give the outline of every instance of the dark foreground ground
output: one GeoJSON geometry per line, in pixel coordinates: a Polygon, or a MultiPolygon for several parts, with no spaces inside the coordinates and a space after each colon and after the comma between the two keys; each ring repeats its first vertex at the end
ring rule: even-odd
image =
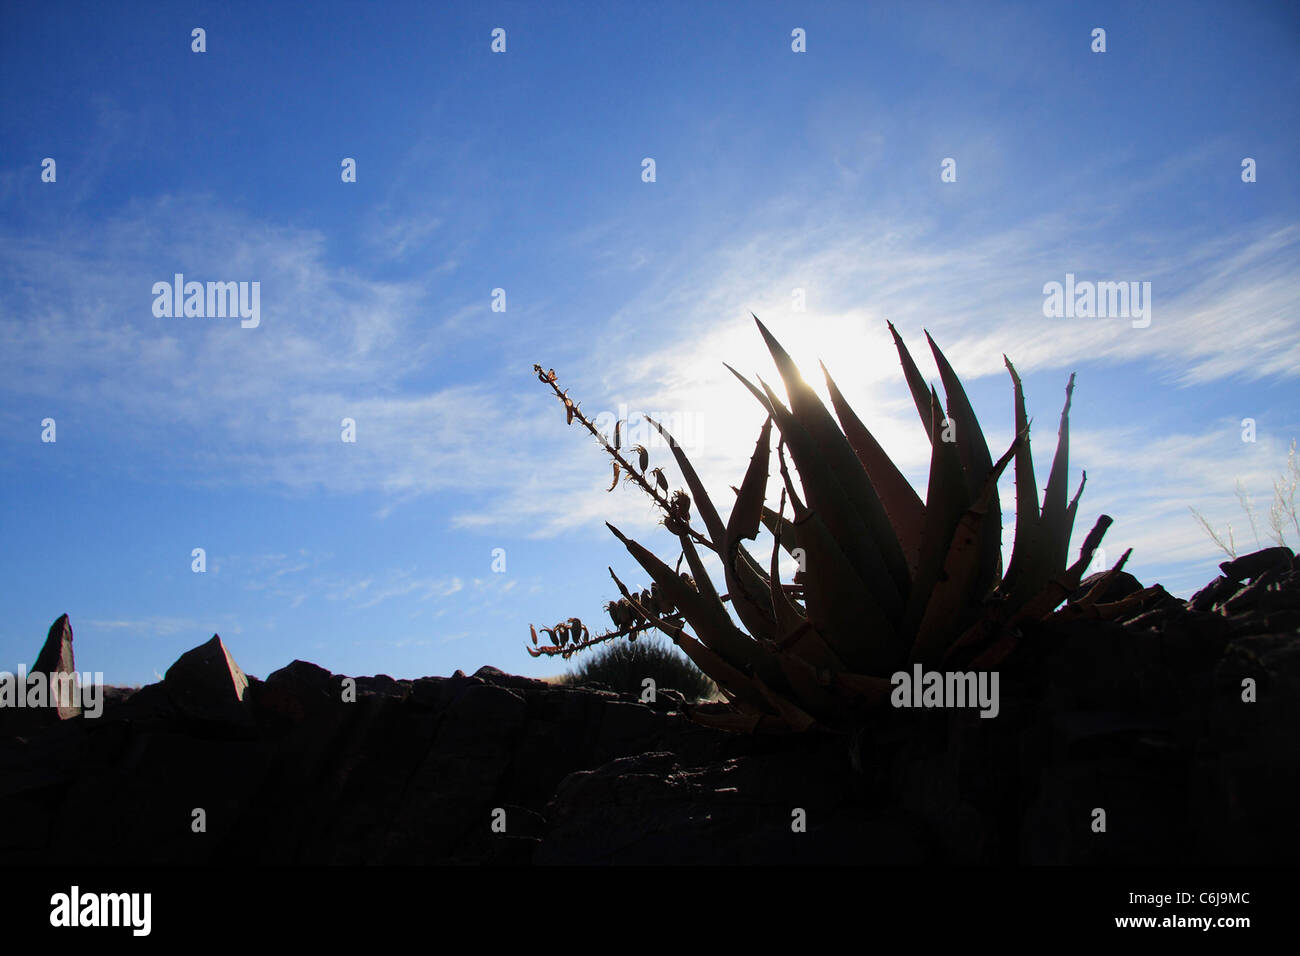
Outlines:
{"type": "MultiPolygon", "coordinates": [[[[857,736],[744,737],[704,728],[681,714],[681,697],[665,691],[649,706],[601,689],[557,686],[484,667],[475,674],[398,681],[384,676],[356,678],[356,702],[343,701],[344,678],[299,660],[261,680],[244,677],[217,637],[183,656],[162,682],[113,697],[99,718],[0,709],[0,864],[751,863],[1295,864],[1300,836],[1300,561],[1283,548],[1226,563],[1225,574],[1187,602],[1163,595],[1112,620],[1057,621],[1029,631],[1001,671],[1001,714],[983,720],[973,711],[886,712],[879,724],[857,736]],[[1243,680],[1255,681],[1255,701],[1243,701],[1243,680]]],[[[37,665],[72,666],[71,630],[65,616],[54,625],[37,665]]],[[[1111,597],[1118,599],[1139,586],[1130,577],[1111,597]]]]}

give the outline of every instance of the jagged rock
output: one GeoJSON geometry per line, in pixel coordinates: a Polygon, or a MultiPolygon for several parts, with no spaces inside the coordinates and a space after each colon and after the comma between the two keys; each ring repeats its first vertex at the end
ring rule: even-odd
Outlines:
{"type": "Polygon", "coordinates": [[[32,668],[23,675],[21,671],[6,678],[7,687],[16,697],[5,706],[0,706],[0,736],[28,734],[54,723],[75,717],[81,714],[79,684],[75,668],[72,630],[66,613],[54,621],[32,668]],[[36,690],[32,677],[39,673],[43,684],[38,705],[32,706],[36,690]],[[24,705],[17,706],[20,697],[24,705]]]}
{"type": "Polygon", "coordinates": [[[284,720],[295,724],[319,714],[325,709],[342,702],[341,680],[324,668],[306,661],[297,660],[272,673],[258,689],[254,700],[257,710],[274,720],[284,720]]]}
{"type": "Polygon", "coordinates": [[[1272,558],[1271,563],[1222,577],[1188,604],[1157,590],[1124,621],[1053,618],[1024,624],[1019,648],[1001,666],[1000,710],[996,720],[965,712],[884,711],[849,740],[814,734],[748,738],[699,726],[680,714],[682,700],[665,689],[652,706],[609,691],[548,684],[491,668],[412,680],[357,678],[355,702],[341,699],[342,677],[298,660],[261,681],[243,676],[217,638],[181,657],[164,680],[106,705],[104,720],[54,721],[24,736],[0,737],[0,864],[25,865],[55,858],[73,864],[741,863],[959,863],[1286,864],[1300,848],[1300,739],[1300,567],[1272,558]],[[176,807],[206,807],[210,832],[194,840],[176,807]],[[1104,839],[1088,827],[1095,807],[1109,811],[1104,839]],[[1255,681],[1257,701],[1242,701],[1242,680],[1255,681]],[[796,809],[807,811],[807,832],[791,829],[796,809]],[[507,814],[505,833],[490,825],[498,808],[507,814]]]}
{"type": "Polygon", "coordinates": [[[230,724],[246,727],[252,727],[253,715],[244,701],[250,682],[217,634],[211,640],[185,653],[164,674],[163,686],[171,700],[184,715],[198,721],[230,724]]]}
{"type": "MultiPolygon", "coordinates": [[[[1118,601],[1132,594],[1143,590],[1143,586],[1137,578],[1128,572],[1120,570],[1097,599],[1097,603],[1110,603],[1118,601]]],[[[1079,587],[1068,599],[1070,603],[1075,603],[1087,595],[1093,586],[1109,572],[1097,572],[1083,579],[1079,587]]]]}
{"type": "Polygon", "coordinates": [[[1191,609],[1198,611],[1210,611],[1236,593],[1240,587],[1240,583],[1224,576],[1220,576],[1193,595],[1188,604],[1191,609]]]}
{"type": "Polygon", "coordinates": [[[1239,582],[1262,575],[1266,571],[1276,569],[1285,570],[1290,568],[1295,556],[1289,547],[1279,546],[1264,549],[1221,563],[1220,566],[1225,576],[1234,581],[1239,582]]]}
{"type": "Polygon", "coordinates": [[[1277,610],[1300,608],[1300,594],[1294,591],[1273,590],[1273,585],[1281,579],[1282,575],[1281,569],[1275,566],[1264,571],[1222,604],[1222,611],[1230,616],[1256,610],[1266,612],[1277,610]]]}
{"type": "Polygon", "coordinates": [[[55,704],[55,687],[61,685],[66,691],[56,705],[49,708],[52,715],[61,720],[81,715],[80,699],[73,647],[73,633],[68,616],[64,614],[54,622],[48,632],[46,641],[30,673],[43,673],[47,677],[51,703],[55,704]]]}
{"type": "Polygon", "coordinates": [[[473,676],[486,682],[505,687],[524,688],[545,688],[549,686],[546,681],[510,674],[490,665],[484,665],[477,670],[473,676]]]}

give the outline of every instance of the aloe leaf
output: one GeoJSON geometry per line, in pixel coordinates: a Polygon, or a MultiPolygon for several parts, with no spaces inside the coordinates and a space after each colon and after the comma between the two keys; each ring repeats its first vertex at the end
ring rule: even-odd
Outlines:
{"type": "MultiPolygon", "coordinates": [[[[606,524],[659,586],[663,595],[671,604],[679,609],[707,647],[719,654],[730,664],[739,670],[750,668],[770,683],[780,684],[782,677],[771,653],[736,627],[719,600],[708,598],[687,584],[670,568],[644,547],[624,535],[612,525],[606,524]]],[[[683,536],[683,540],[689,545],[689,536],[683,536]]]]}
{"type": "Polygon", "coordinates": [[[800,625],[784,637],[776,646],[778,657],[782,653],[789,653],[816,669],[830,673],[849,670],[846,664],[810,621],[805,619],[800,625]]]}
{"type": "MultiPolygon", "coordinates": [[[[755,578],[753,568],[742,562],[737,569],[724,565],[724,574],[733,609],[753,638],[771,642],[777,637],[776,624],[768,609],[768,592],[766,581],[755,578]]],[[[722,609],[723,605],[689,534],[683,528],[678,532],[683,554],[689,565],[697,587],[710,603],[722,609]]],[[[741,547],[736,554],[749,557],[741,547]]]]}
{"type": "Polygon", "coordinates": [[[1074,582],[1070,589],[1071,593],[1076,590],[1084,572],[1090,564],[1097,549],[1106,531],[1113,522],[1112,517],[1102,514],[1098,519],[1094,526],[1089,532],[1080,548],[1079,559],[1065,571],[1066,580],[1074,582]]]}
{"type": "Polygon", "coordinates": [[[816,444],[833,477],[839,484],[851,507],[857,512],[885,566],[899,595],[906,596],[910,586],[909,566],[901,545],[878,494],[856,454],[830,412],[803,378],[793,360],[762,322],[755,317],[755,322],[778,368],[790,400],[790,412],[816,444]]]}
{"type": "Polygon", "coordinates": [[[933,589],[913,643],[910,661],[930,665],[937,663],[956,635],[970,625],[965,611],[976,606],[983,594],[979,593],[981,552],[980,535],[993,499],[998,480],[1027,434],[1027,430],[1015,438],[1009,449],[988,472],[976,500],[962,517],[955,532],[938,581],[933,589]]]}
{"type": "Polygon", "coordinates": [[[769,587],[766,574],[756,567],[756,562],[743,546],[738,548],[727,571],[726,578],[733,608],[753,638],[760,641],[772,642],[779,636],[779,628],[771,609],[769,587]]]}
{"type": "Polygon", "coordinates": [[[818,715],[831,715],[832,718],[844,716],[848,711],[843,699],[830,692],[819,682],[815,669],[807,662],[792,654],[779,654],[778,661],[795,695],[807,710],[818,715]]]}
{"type": "Polygon", "coordinates": [[[766,700],[751,678],[736,669],[701,642],[683,632],[674,638],[675,643],[698,668],[717,684],[720,689],[724,689],[732,696],[761,709],[767,709],[766,700]]]}
{"type": "Polygon", "coordinates": [[[924,504],[913,488],[859,418],[842,394],[823,363],[822,368],[835,412],[846,437],[876,490],[908,564],[909,571],[914,571],[924,522],[924,504]]]}
{"type": "Polygon", "coordinates": [[[723,363],[726,368],[745,386],[769,414],[771,414],[771,407],[766,397],[761,390],[742,375],[727,363],[723,363]]]}
{"type": "Polygon", "coordinates": [[[773,421],[770,415],[762,427],[750,463],[727,524],[724,548],[720,555],[723,561],[725,577],[733,608],[753,637],[760,640],[772,640],[777,637],[775,620],[772,616],[768,584],[761,569],[739,542],[743,539],[754,539],[761,524],[761,515],[768,476],[770,456],[770,439],[773,421]]]}
{"type": "Polygon", "coordinates": [[[1064,571],[1070,534],[1066,484],[1068,467],[1068,417],[1075,377],[1072,373],[1067,383],[1065,403],[1061,414],[1057,446],[1044,494],[1043,504],[1033,539],[1032,559],[1023,567],[1010,597],[1011,605],[1017,609],[1040,594],[1045,584],[1064,571]]]}
{"type": "Polygon", "coordinates": [[[728,520],[726,532],[726,550],[728,558],[741,539],[755,540],[759,529],[769,473],[770,451],[770,439],[773,422],[772,416],[768,416],[761,430],[745,476],[728,520]]]}
{"type": "Polygon", "coordinates": [[[739,548],[732,559],[737,565],[723,567],[732,607],[751,637],[759,641],[772,642],[779,636],[776,622],[770,610],[770,597],[766,583],[755,578],[753,568],[745,560],[749,555],[743,548],[739,548]]]}
{"type": "MultiPolygon", "coordinates": [[[[1027,435],[1025,442],[1018,448],[1015,461],[1016,511],[1012,556],[1001,586],[1002,592],[1010,594],[1028,562],[1032,559],[1039,520],[1038,494],[1031,450],[1031,441],[1027,435]]],[[[1004,361],[1013,382],[1015,426],[1017,435],[1029,428],[1022,382],[1010,360],[1004,354],[1004,361]]]]}
{"type": "Polygon", "coordinates": [[[883,608],[876,602],[839,546],[837,537],[832,535],[817,513],[807,510],[794,521],[800,547],[804,549],[807,566],[805,577],[805,599],[809,620],[848,666],[871,673],[890,673],[906,656],[906,645],[883,608]]]}
{"type": "MultiPolygon", "coordinates": [[[[973,500],[981,494],[982,485],[992,466],[989,448],[972,406],[957,375],[943,353],[927,331],[926,338],[938,368],[945,390],[949,417],[956,426],[956,445],[966,476],[968,490],[973,500]]],[[[1000,559],[1002,522],[1000,499],[995,486],[979,532],[979,564],[973,585],[978,597],[983,597],[994,585],[1000,559]]]]}
{"type": "Polygon", "coordinates": [[[1042,515],[1045,542],[1048,546],[1045,556],[1052,560],[1050,573],[1055,574],[1064,568],[1069,539],[1069,533],[1066,525],[1068,513],[1067,499],[1069,425],[1068,416],[1074,384],[1073,373],[1067,384],[1065,404],[1061,416],[1058,434],[1058,443],[1045,492],[1042,515]]]}
{"type": "Polygon", "coordinates": [[[762,511],[762,521],[767,530],[777,538],[781,548],[789,553],[797,546],[792,523],[789,519],[782,517],[778,519],[778,514],[765,506],[762,511]]]}
{"type": "Polygon", "coordinates": [[[954,443],[942,440],[943,419],[937,393],[931,388],[932,424],[932,450],[925,519],[917,569],[903,622],[904,634],[916,635],[932,592],[937,582],[958,524],[971,503],[960,461],[954,443]]]}
{"type": "Polygon", "coordinates": [[[1080,606],[1088,606],[1098,603],[1100,598],[1118,575],[1132,553],[1132,548],[1128,548],[1122,555],[1118,562],[1099,578],[1079,602],[1080,606]]]}
{"type": "Polygon", "coordinates": [[[1005,608],[997,605],[985,609],[984,613],[978,618],[954,641],[949,645],[943,659],[945,665],[955,661],[958,651],[971,647],[971,645],[982,644],[1001,633],[1005,620],[1005,608]]]}
{"type": "MultiPolygon", "coordinates": [[[[769,597],[775,621],[782,640],[797,628],[807,623],[806,618],[795,607],[786,594],[781,584],[778,565],[779,551],[779,539],[774,535],[773,546],[770,560],[769,581],[769,597]]],[[[785,494],[783,489],[780,502],[780,510],[775,516],[778,521],[785,521],[783,514],[785,498],[785,494]]],[[[794,530],[792,524],[790,528],[791,541],[790,548],[796,547],[793,540],[794,530]]]]}
{"type": "MultiPolygon", "coordinates": [[[[755,643],[737,629],[723,606],[706,574],[695,576],[696,585],[700,590],[691,587],[651,552],[607,522],[607,526],[659,586],[664,597],[681,612],[707,646],[724,656],[733,667],[742,668],[753,664],[749,650],[755,643]]],[[[700,566],[697,553],[691,567],[693,575],[700,566]]]]}
{"type": "MultiPolygon", "coordinates": [[[[826,458],[815,441],[775,395],[767,384],[760,379],[760,384],[766,392],[779,428],[798,469],[809,509],[817,513],[828,528],[834,529],[834,537],[864,586],[870,589],[874,602],[884,609],[891,622],[898,622],[903,609],[903,597],[862,517],[854,508],[826,458]]],[[[788,485],[792,495],[794,486],[788,485]]],[[[861,469],[855,460],[854,467],[861,469]]]]}
{"type": "Polygon", "coordinates": [[[1075,494],[1067,506],[1064,524],[1062,546],[1058,556],[1059,565],[1064,566],[1068,550],[1068,546],[1077,513],[1077,508],[1079,500],[1086,484],[1086,471],[1083,470],[1080,483],[1075,494]]]}
{"type": "Polygon", "coordinates": [[[931,417],[930,389],[894,326],[890,321],[888,326],[895,343],[906,380],[927,436],[933,442],[933,437],[931,417]]]}
{"type": "Polygon", "coordinates": [[[818,721],[792,701],[781,694],[774,691],[760,680],[756,678],[755,683],[769,705],[778,712],[781,717],[790,728],[797,732],[804,732],[815,726],[818,721]]]}
{"type": "MultiPolygon", "coordinates": [[[[769,584],[767,573],[744,545],[739,545],[733,558],[733,568],[745,593],[752,600],[766,607],[769,584]]],[[[728,587],[732,586],[729,582],[728,587]]]]}
{"type": "Polygon", "coordinates": [[[725,538],[725,528],[707,492],[682,448],[661,424],[646,416],[647,420],[667,442],[674,457],[693,496],[696,509],[704,522],[715,551],[722,549],[725,538]]]}
{"type": "Polygon", "coordinates": [[[1080,580],[1101,540],[1113,519],[1106,515],[1101,515],[1081,546],[1079,559],[1074,564],[1054,575],[1017,609],[1011,620],[1012,625],[1027,620],[1036,620],[1046,616],[1079,587],[1080,580]]]}
{"type": "Polygon", "coordinates": [[[689,535],[684,528],[678,532],[678,538],[682,545],[682,555],[686,560],[695,584],[695,588],[706,601],[711,608],[715,607],[725,615],[725,608],[720,596],[689,535]]]}

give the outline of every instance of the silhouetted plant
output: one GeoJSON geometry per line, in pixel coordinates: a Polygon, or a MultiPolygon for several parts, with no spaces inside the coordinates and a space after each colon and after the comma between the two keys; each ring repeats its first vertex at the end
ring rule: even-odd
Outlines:
{"type": "Polygon", "coordinates": [[[572,684],[598,683],[620,693],[641,698],[645,679],[652,678],[656,691],[671,689],[678,691],[688,700],[707,700],[716,693],[716,687],[710,679],[678,651],[656,639],[651,638],[638,641],[623,641],[603,646],[592,653],[579,668],[564,677],[564,682],[572,684]]]}
{"type": "MultiPolygon", "coordinates": [[[[1273,482],[1274,498],[1269,510],[1268,521],[1272,539],[1278,546],[1287,547],[1286,534],[1294,529],[1300,541],[1300,520],[1297,516],[1296,494],[1300,483],[1300,462],[1297,458],[1296,441],[1293,437],[1290,445],[1286,467],[1281,476],[1273,482]]],[[[1200,511],[1189,506],[1190,510],[1202,528],[1209,536],[1232,560],[1238,556],[1231,522],[1227,524],[1227,539],[1226,543],[1200,511]]],[[[1235,484],[1237,498],[1248,519],[1257,547],[1261,547],[1254,505],[1239,478],[1235,484]]]]}
{"type": "MultiPolygon", "coordinates": [[[[758,387],[726,365],[768,413],[728,520],[724,523],[684,452],[661,425],[648,419],[669,446],[688,489],[671,494],[662,468],[649,469],[648,453],[638,445],[635,464],[622,455],[619,422],[610,442],[556,383],[555,371],[533,368],[564,403],[567,420],[587,427],[614,461],[614,488],[621,473],[653,498],[682,548],[675,569],[609,525],[655,584],[635,595],[609,570],[623,597],[606,605],[615,629],[592,636],[580,622],[546,630],[551,646],[541,645],[533,628],[531,655],[568,655],[593,645],[653,627],[663,632],[717,685],[731,706],[727,713],[701,706],[687,711],[702,723],[734,730],[850,729],[889,699],[892,673],[914,664],[992,669],[1000,664],[1020,640],[1020,624],[1049,616],[1076,588],[1111,520],[1103,514],[1084,540],[1077,562],[1067,566],[1068,547],[1083,483],[1067,502],[1068,414],[1074,379],[1068,381],[1057,446],[1040,510],[1021,380],[1004,357],[1013,385],[1017,438],[995,463],[964,390],[944,355],[926,333],[946,394],[946,415],[935,388],[926,383],[895,329],[889,325],[932,454],[927,497],[923,502],[845,400],[823,365],[835,417],[801,376],[785,349],[754,317],[785,385],[788,407],[760,377],[758,387]],[[998,478],[1014,457],[1017,519],[1011,561],[1003,574],[998,478]],[[774,427],[782,488],[777,511],[765,503],[774,427]],[[741,542],[754,539],[763,525],[774,537],[770,561],[761,565],[741,542]],[[727,593],[717,590],[700,559],[699,546],[713,551],[722,561],[727,593]],[[801,570],[788,585],[778,577],[779,549],[796,558],[801,570]],[[799,473],[797,487],[786,464],[787,450],[799,473]],[[691,525],[692,496],[704,529],[691,525]],[[745,630],[735,625],[724,604],[728,603],[745,630]]],[[[1126,562],[1128,551],[1085,597],[1057,614],[1108,617],[1118,605],[1097,605],[1097,599],[1126,562]]]]}

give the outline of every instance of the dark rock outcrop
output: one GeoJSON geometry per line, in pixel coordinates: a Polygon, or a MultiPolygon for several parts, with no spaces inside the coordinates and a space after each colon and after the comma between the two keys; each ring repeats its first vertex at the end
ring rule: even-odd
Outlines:
{"type": "Polygon", "coordinates": [[[235,662],[218,635],[214,635],[211,640],[185,653],[164,674],[163,687],[179,712],[195,721],[251,727],[255,721],[245,699],[249,686],[249,679],[235,662]]]}
{"type": "Polygon", "coordinates": [[[473,674],[403,680],[386,676],[347,678],[298,660],[260,680],[244,676],[218,637],[182,656],[162,681],[127,695],[109,695],[102,717],[62,720],[0,738],[0,862],[9,863],[625,863],[1104,863],[1131,864],[1292,863],[1300,846],[1300,618],[1300,562],[1272,549],[1224,564],[1225,575],[1187,602],[1121,579],[1093,615],[1063,615],[1029,626],[1001,669],[999,716],[987,720],[974,711],[889,711],[850,739],[826,735],[744,737],[702,727],[683,716],[681,696],[665,691],[650,705],[601,689],[552,685],[485,666],[473,674]]]}
{"type": "MultiPolygon", "coordinates": [[[[1136,577],[1128,572],[1120,570],[1111,580],[1104,590],[1095,599],[1100,603],[1108,603],[1118,601],[1142,590],[1143,587],[1136,577]]],[[[1090,592],[1093,587],[1105,577],[1108,572],[1098,572],[1083,578],[1079,587],[1068,599],[1072,602],[1077,602],[1090,592]]]]}
{"type": "Polygon", "coordinates": [[[73,633],[68,616],[64,614],[53,623],[30,671],[25,676],[28,686],[19,692],[17,685],[23,675],[15,674],[10,678],[13,689],[21,695],[26,703],[29,696],[39,700],[39,706],[5,707],[0,709],[0,735],[25,733],[61,720],[67,720],[81,715],[79,679],[76,671],[73,644],[73,633]],[[41,681],[39,696],[35,694],[34,679],[41,681]]]}

